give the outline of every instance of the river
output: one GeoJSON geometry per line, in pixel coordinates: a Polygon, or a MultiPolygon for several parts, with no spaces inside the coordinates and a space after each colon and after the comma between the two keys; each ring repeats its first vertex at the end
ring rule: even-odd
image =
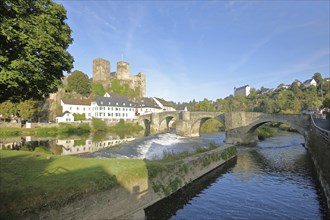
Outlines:
{"type": "MultiPolygon", "coordinates": [[[[316,174],[309,152],[303,147],[304,139],[300,134],[280,131],[275,136],[259,142],[254,147],[238,146],[238,155],[236,159],[213,171],[169,197],[145,209],[146,219],[330,219],[330,215],[326,205],[326,200],[316,174]]],[[[167,133],[143,138],[126,137],[122,139],[113,135],[102,141],[94,141],[90,139],[80,140],[76,138],[51,140],[47,142],[51,151],[64,155],[72,155],[78,153],[80,157],[110,158],[114,157],[119,158],[160,159],[166,153],[176,153],[184,151],[192,151],[198,147],[206,147],[210,142],[222,145],[225,138],[225,133],[204,134],[198,138],[186,138],[177,136],[173,133],[167,133]]],[[[30,138],[25,138],[21,145],[25,143],[30,138]]],[[[17,144],[23,138],[17,138],[17,144]]],[[[34,145],[41,145],[39,141],[34,145]]],[[[30,150],[31,145],[26,144],[30,150]]],[[[8,146],[14,146],[8,142],[8,146]]]]}
{"type": "MultiPolygon", "coordinates": [[[[146,209],[146,219],[329,219],[330,216],[326,206],[326,200],[319,183],[314,168],[313,163],[307,150],[303,147],[304,139],[301,135],[295,133],[281,132],[274,137],[269,138],[264,141],[259,141],[255,147],[239,146],[237,159],[226,166],[218,169],[208,175],[190,186],[185,188],[169,198],[158,203],[146,209]]],[[[215,142],[218,138],[218,134],[208,134],[207,139],[215,142]]]]}
{"type": "MultiPolygon", "coordinates": [[[[237,159],[205,176],[201,179],[166,199],[146,209],[146,219],[330,219],[326,204],[326,200],[316,175],[313,163],[308,152],[303,146],[304,138],[300,134],[280,131],[275,136],[259,142],[254,147],[238,146],[238,154],[237,159]]],[[[160,159],[165,152],[171,152],[176,153],[184,151],[191,151],[200,146],[206,146],[210,142],[222,145],[225,137],[224,133],[204,134],[199,138],[187,138],[176,136],[173,132],[135,140],[124,144],[118,149],[109,148],[86,155],[86,157],[110,157],[160,159]]]]}

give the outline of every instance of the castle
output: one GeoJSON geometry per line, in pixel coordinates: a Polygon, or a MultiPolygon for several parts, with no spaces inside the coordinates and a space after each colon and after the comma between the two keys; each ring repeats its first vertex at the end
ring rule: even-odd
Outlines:
{"type": "Polygon", "coordinates": [[[122,61],[117,62],[117,72],[111,72],[110,61],[101,58],[93,59],[93,82],[97,82],[102,84],[105,89],[111,89],[111,80],[116,79],[122,84],[128,84],[129,88],[133,90],[138,91],[138,98],[146,97],[146,79],[145,75],[140,72],[136,75],[131,75],[130,71],[130,67],[129,63],[122,61]]]}

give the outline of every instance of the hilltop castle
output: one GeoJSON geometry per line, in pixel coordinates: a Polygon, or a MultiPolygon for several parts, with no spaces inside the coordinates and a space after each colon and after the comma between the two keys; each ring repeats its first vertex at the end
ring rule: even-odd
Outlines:
{"type": "Polygon", "coordinates": [[[111,80],[116,79],[122,84],[127,84],[130,89],[138,91],[138,98],[146,97],[146,79],[145,75],[140,72],[136,75],[131,75],[130,71],[130,67],[129,63],[122,61],[117,62],[117,72],[111,72],[110,65],[110,61],[101,58],[93,59],[93,82],[97,82],[102,84],[105,89],[111,88],[111,80]]]}

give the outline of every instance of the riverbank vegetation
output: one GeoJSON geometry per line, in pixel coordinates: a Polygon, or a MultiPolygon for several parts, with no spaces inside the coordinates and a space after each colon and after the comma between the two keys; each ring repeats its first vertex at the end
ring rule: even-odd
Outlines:
{"type": "Polygon", "coordinates": [[[107,124],[102,120],[97,118],[93,118],[92,121],[92,131],[95,132],[106,132],[106,131],[114,133],[119,133],[119,134],[123,133],[130,134],[139,132],[143,130],[143,127],[139,125],[136,123],[128,123],[121,119],[120,120],[118,123],[111,126],[107,126],[107,124]]]}
{"type": "Polygon", "coordinates": [[[73,124],[65,123],[53,124],[53,127],[35,128],[1,128],[0,133],[0,137],[28,136],[32,135],[45,137],[46,136],[69,135],[80,135],[90,133],[90,132],[95,133],[101,132],[105,133],[108,132],[112,132],[118,134],[131,134],[139,132],[144,128],[137,124],[131,123],[126,123],[124,120],[120,120],[120,122],[112,126],[109,126],[103,121],[101,119],[93,118],[91,127],[88,123],[73,124]]]}
{"type": "Polygon", "coordinates": [[[190,111],[210,111],[231,112],[240,111],[259,112],[272,113],[295,114],[299,114],[303,110],[312,110],[314,111],[322,107],[326,108],[330,108],[330,81],[323,79],[320,73],[315,73],[313,77],[317,83],[317,85],[306,86],[302,83],[296,80],[289,85],[280,84],[277,88],[268,88],[262,87],[258,89],[251,88],[251,92],[247,97],[239,96],[229,96],[223,99],[218,99],[214,101],[206,99],[198,102],[194,100],[193,101],[174,104],[176,108],[181,108],[186,107],[190,111]]]}
{"type": "Polygon", "coordinates": [[[2,128],[0,131],[0,137],[5,137],[26,136],[30,136],[32,135],[45,137],[49,136],[66,135],[79,135],[89,133],[91,130],[88,124],[87,123],[77,124],[79,125],[74,125],[66,123],[60,123],[58,126],[54,124],[56,126],[52,127],[48,127],[30,128],[2,128]]]}
{"type": "MultiPolygon", "coordinates": [[[[170,169],[182,163],[181,159],[185,158],[192,155],[187,154],[176,157],[174,155],[163,160],[152,161],[148,160],[128,159],[116,159],[82,158],[70,156],[58,156],[50,154],[48,150],[39,146],[34,152],[28,151],[16,151],[2,150],[0,155],[1,163],[1,168],[0,177],[1,183],[0,196],[2,200],[0,208],[0,218],[4,219],[21,217],[46,210],[62,207],[70,202],[95,193],[110,189],[117,186],[125,186],[126,183],[135,179],[146,179],[154,177],[160,172],[164,170],[170,169]]],[[[214,149],[214,146],[210,146],[209,149],[214,149]]],[[[196,151],[194,155],[200,153],[196,151]]],[[[184,172],[187,172],[188,166],[184,172]]],[[[221,154],[220,156],[226,156],[221,154]]]]}
{"type": "Polygon", "coordinates": [[[266,125],[259,127],[257,130],[258,139],[261,140],[265,140],[266,138],[271,137],[276,133],[275,129],[269,126],[266,125]]]}
{"type": "Polygon", "coordinates": [[[203,133],[212,133],[216,132],[225,131],[225,128],[223,124],[219,121],[215,119],[210,119],[208,120],[204,123],[202,125],[200,129],[200,132],[203,133]]]}

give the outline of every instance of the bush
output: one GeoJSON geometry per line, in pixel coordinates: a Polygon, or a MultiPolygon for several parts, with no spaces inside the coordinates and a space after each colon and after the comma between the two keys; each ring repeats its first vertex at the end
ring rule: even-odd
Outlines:
{"type": "Polygon", "coordinates": [[[262,126],[258,128],[257,131],[258,136],[259,140],[263,140],[269,137],[272,137],[274,134],[275,133],[273,129],[267,126],[262,126]]]}
{"type": "Polygon", "coordinates": [[[75,113],[73,114],[74,118],[74,122],[75,121],[85,120],[86,118],[85,119],[85,114],[81,114],[75,113]]]}
{"type": "Polygon", "coordinates": [[[101,119],[97,118],[92,118],[92,129],[94,132],[97,131],[105,131],[107,130],[107,126],[105,122],[101,119]]]}

